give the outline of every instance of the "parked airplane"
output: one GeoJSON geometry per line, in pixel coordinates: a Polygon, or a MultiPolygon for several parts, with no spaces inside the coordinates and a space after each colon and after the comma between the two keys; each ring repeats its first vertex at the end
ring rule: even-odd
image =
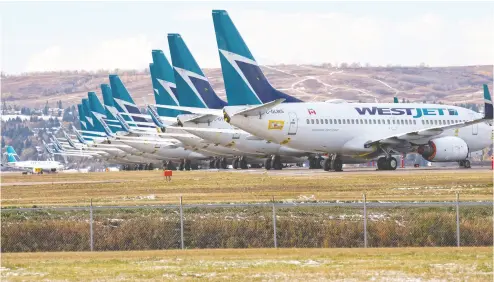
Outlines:
{"type": "MultiPolygon", "coordinates": [[[[7,161],[5,164],[5,166],[10,168],[22,170],[31,173],[35,173],[56,172],[64,169],[64,165],[59,162],[55,161],[20,161],[18,156],[13,147],[7,145],[6,149],[7,161]]],[[[1,166],[4,166],[3,162],[1,166]]]]}
{"type": "MultiPolygon", "coordinates": [[[[261,105],[251,106],[226,106],[223,110],[223,117],[233,125],[264,139],[269,140],[297,149],[330,154],[331,158],[325,159],[323,165],[324,169],[340,171],[347,158],[366,160],[378,158],[378,168],[383,170],[396,169],[398,163],[391,154],[417,152],[431,162],[458,161],[461,166],[470,168],[469,153],[485,148],[491,144],[491,127],[488,123],[492,121],[492,103],[487,86],[484,84],[485,111],[484,115],[459,107],[431,104],[408,104],[397,107],[397,104],[377,103],[334,103],[330,102],[294,103],[281,103],[287,99],[285,94],[275,89],[269,83],[229,17],[226,11],[212,11],[228,101],[239,101],[240,97],[247,97],[252,100],[252,104],[257,104],[263,95],[273,101],[261,105]]],[[[218,114],[218,110],[193,111],[204,114],[218,114]]]]}

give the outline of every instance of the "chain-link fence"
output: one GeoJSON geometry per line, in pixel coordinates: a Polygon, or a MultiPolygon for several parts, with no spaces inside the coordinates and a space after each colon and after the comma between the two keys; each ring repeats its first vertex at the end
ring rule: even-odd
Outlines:
{"type": "Polygon", "coordinates": [[[315,248],[441,246],[493,246],[493,215],[492,202],[402,202],[390,203],[366,202],[365,197],[361,201],[340,203],[286,203],[272,202],[252,204],[183,204],[158,206],[96,207],[30,208],[2,209],[1,252],[138,250],[220,248],[315,248]]]}

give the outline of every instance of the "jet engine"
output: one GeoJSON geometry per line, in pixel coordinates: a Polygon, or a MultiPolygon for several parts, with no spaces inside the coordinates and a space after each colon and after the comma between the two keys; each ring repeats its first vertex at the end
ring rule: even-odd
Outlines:
{"type": "Polygon", "coordinates": [[[429,161],[434,162],[438,162],[459,161],[464,160],[467,158],[469,150],[466,142],[462,139],[457,137],[451,136],[447,136],[430,140],[428,144],[419,146],[418,151],[423,157],[429,161]]]}

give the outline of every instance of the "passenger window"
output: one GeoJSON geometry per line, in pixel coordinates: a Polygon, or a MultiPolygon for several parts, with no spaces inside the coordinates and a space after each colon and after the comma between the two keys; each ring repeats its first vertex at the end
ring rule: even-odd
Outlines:
{"type": "Polygon", "coordinates": [[[334,120],[334,124],[337,124],[337,120],[335,118],[334,120]]]}
{"type": "Polygon", "coordinates": [[[347,124],[350,124],[350,119],[347,119],[347,124]]]}
{"type": "Polygon", "coordinates": [[[341,119],[338,119],[338,124],[341,124],[341,119]]]}
{"type": "Polygon", "coordinates": [[[354,119],[353,120],[352,118],[351,123],[354,124],[354,119]]]}
{"type": "Polygon", "coordinates": [[[311,124],[314,124],[314,119],[311,119],[311,124]]]}
{"type": "Polygon", "coordinates": [[[345,124],[345,119],[342,119],[343,124],[345,124]]]}
{"type": "Polygon", "coordinates": [[[404,125],[404,120],[401,120],[401,124],[404,125]]]}
{"type": "Polygon", "coordinates": [[[364,124],[363,119],[360,119],[360,124],[364,124]]]}
{"type": "Polygon", "coordinates": [[[395,124],[395,120],[392,120],[392,123],[395,124]]]}
{"type": "Polygon", "coordinates": [[[422,122],[423,126],[425,123],[425,121],[423,119],[422,122]]]}
{"type": "Polygon", "coordinates": [[[405,124],[409,125],[408,124],[408,120],[405,120],[405,124]]]}
{"type": "Polygon", "coordinates": [[[390,124],[390,120],[388,118],[387,123],[390,124]]]}
{"type": "Polygon", "coordinates": [[[413,120],[413,124],[416,125],[416,120],[413,120]]]}
{"type": "Polygon", "coordinates": [[[310,120],[308,118],[307,120],[307,124],[310,124],[310,120]]]}
{"type": "Polygon", "coordinates": [[[381,120],[378,120],[378,124],[381,124],[381,120]]]}
{"type": "Polygon", "coordinates": [[[319,124],[319,119],[316,119],[316,124],[319,124]]]}
{"type": "Polygon", "coordinates": [[[328,119],[325,119],[325,124],[328,124],[328,119]]]}
{"type": "Polygon", "coordinates": [[[355,124],[359,124],[359,120],[357,118],[355,121],[355,124]]]}

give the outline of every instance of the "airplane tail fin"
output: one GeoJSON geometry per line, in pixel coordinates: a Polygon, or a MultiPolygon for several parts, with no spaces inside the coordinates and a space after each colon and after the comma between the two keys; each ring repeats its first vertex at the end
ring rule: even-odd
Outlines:
{"type": "Polygon", "coordinates": [[[84,110],[82,104],[78,104],[77,106],[79,115],[80,125],[82,130],[87,130],[87,125],[84,110]]]}
{"type": "Polygon", "coordinates": [[[396,97],[393,97],[393,103],[399,103],[398,97],[394,96],[396,97]]]}
{"type": "MultiPolygon", "coordinates": [[[[150,71],[153,88],[154,95],[156,104],[161,105],[179,105],[178,101],[176,97],[176,88],[175,81],[173,77],[173,73],[171,67],[161,51],[155,55],[155,51],[159,50],[153,50],[153,59],[154,63],[149,64],[150,71]],[[161,58],[155,61],[155,56],[159,56],[161,58]],[[170,72],[172,75],[171,77],[166,73],[170,72]],[[164,70],[168,69],[168,71],[164,70]]],[[[168,109],[158,108],[158,112],[157,112],[160,116],[175,117],[180,113],[180,111],[168,109]]]]}
{"type": "Polygon", "coordinates": [[[208,80],[192,55],[180,34],[168,34],[168,40],[178,93],[178,99],[181,106],[186,106],[206,108],[220,109],[227,105],[227,103],[219,98],[213,89],[208,80]]]}
{"type": "Polygon", "coordinates": [[[88,122],[86,124],[87,130],[93,130],[94,128],[94,122],[92,118],[91,113],[90,107],[88,99],[84,98],[82,100],[82,106],[85,120],[88,122]]]}
{"type": "Polygon", "coordinates": [[[19,161],[19,157],[16,152],[12,146],[7,146],[6,149],[7,157],[7,161],[10,163],[18,162],[19,161]]]}
{"type": "Polygon", "coordinates": [[[130,94],[119,77],[119,76],[115,74],[110,74],[109,77],[110,82],[110,86],[112,90],[112,94],[114,99],[119,99],[124,101],[127,103],[134,104],[135,106],[135,103],[130,94]]]}
{"type": "Polygon", "coordinates": [[[223,75],[229,105],[252,105],[265,103],[279,99],[285,99],[285,102],[302,102],[300,100],[277,90],[271,85],[263,73],[243,39],[233,23],[227,12],[223,10],[213,10],[212,14],[223,75]]]}
{"type": "Polygon", "coordinates": [[[493,105],[492,100],[487,84],[485,84],[483,85],[484,95],[484,104],[485,102],[484,109],[484,119],[492,120],[493,118],[493,105]]]}

